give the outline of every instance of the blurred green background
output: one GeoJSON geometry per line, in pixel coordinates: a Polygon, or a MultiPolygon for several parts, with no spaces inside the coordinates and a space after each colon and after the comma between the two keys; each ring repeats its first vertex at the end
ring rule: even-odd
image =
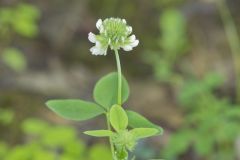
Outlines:
{"type": "Polygon", "coordinates": [[[87,38],[89,31],[97,32],[95,24],[98,18],[116,17],[125,18],[140,42],[139,46],[130,53],[121,51],[121,57],[123,68],[123,72],[129,82],[131,91],[130,101],[125,106],[139,112],[163,127],[165,131],[163,136],[150,138],[139,143],[134,153],[138,160],[144,160],[158,158],[169,160],[240,160],[240,33],[240,0],[91,0],[0,0],[0,160],[112,160],[107,139],[97,139],[83,135],[81,131],[104,128],[104,119],[99,118],[81,123],[64,120],[47,109],[44,103],[49,99],[56,98],[79,98],[92,100],[91,94],[95,82],[103,75],[116,69],[114,55],[110,53],[106,56],[92,56],[89,49],[92,45],[87,38]]]}

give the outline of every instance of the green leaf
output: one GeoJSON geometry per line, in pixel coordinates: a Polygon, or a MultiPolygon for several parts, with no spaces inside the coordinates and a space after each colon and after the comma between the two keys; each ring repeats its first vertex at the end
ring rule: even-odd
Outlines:
{"type": "Polygon", "coordinates": [[[104,113],[104,111],[101,107],[94,103],[88,102],[87,101],[68,99],[70,100],[51,100],[46,103],[47,106],[53,111],[60,116],[67,119],[80,121],[90,119],[104,113]]]}
{"type": "Polygon", "coordinates": [[[76,141],[77,134],[75,128],[64,126],[57,126],[55,127],[49,127],[44,130],[46,131],[42,131],[42,134],[39,134],[39,137],[41,137],[41,142],[44,146],[48,146],[52,148],[61,147],[62,147],[69,143],[70,142],[76,141]]]}
{"type": "Polygon", "coordinates": [[[180,155],[181,155],[187,151],[195,138],[193,138],[195,134],[196,131],[191,130],[193,129],[182,128],[182,130],[177,131],[172,135],[171,136],[167,145],[166,144],[166,148],[164,148],[162,152],[163,152],[163,156],[167,159],[177,159],[177,156],[180,155]]]}
{"type": "Polygon", "coordinates": [[[22,129],[25,134],[34,135],[40,135],[44,133],[44,131],[48,130],[50,127],[47,123],[41,120],[34,118],[29,118],[27,119],[23,122],[21,128],[22,126],[22,129]]]}
{"type": "Polygon", "coordinates": [[[150,137],[155,135],[158,134],[159,130],[154,128],[135,128],[130,131],[130,132],[134,137],[138,139],[150,137]]]}
{"type": "MultiPolygon", "coordinates": [[[[98,160],[100,159],[105,160],[113,160],[112,155],[110,150],[111,149],[106,146],[102,144],[98,144],[96,145],[95,145],[88,150],[88,155],[90,156],[86,157],[86,156],[83,158],[81,159],[98,160]]],[[[76,159],[78,159],[77,157],[76,159]]]]}
{"type": "Polygon", "coordinates": [[[4,50],[2,56],[1,54],[1,58],[6,65],[15,71],[19,72],[24,71],[27,67],[27,62],[25,57],[22,52],[15,48],[8,48],[4,50]]]}
{"type": "Polygon", "coordinates": [[[14,21],[12,21],[12,24],[14,31],[21,35],[26,37],[31,38],[35,37],[38,33],[38,27],[37,22],[40,16],[40,13],[38,8],[32,5],[20,3],[13,11],[13,15],[14,21]]]}
{"type": "Polygon", "coordinates": [[[13,121],[14,117],[14,111],[10,109],[1,109],[0,107],[0,124],[7,125],[11,123],[13,121]]]}
{"type": "Polygon", "coordinates": [[[113,135],[113,132],[109,130],[94,130],[92,131],[85,131],[84,134],[85,134],[96,137],[109,137],[113,135]]]}
{"type": "Polygon", "coordinates": [[[133,111],[129,111],[129,110],[125,113],[127,113],[129,126],[133,128],[154,128],[158,130],[158,134],[162,134],[163,133],[163,129],[159,126],[154,124],[138,113],[137,113],[133,111]]]}
{"type": "MultiPolygon", "coordinates": [[[[112,105],[117,104],[117,99],[118,81],[118,76],[116,72],[114,72],[105,76],[98,81],[95,86],[94,91],[94,97],[95,101],[104,107],[108,109],[112,106],[112,105]]],[[[122,75],[122,103],[123,103],[128,99],[129,93],[129,87],[127,82],[125,78],[122,75]]]]}
{"type": "Polygon", "coordinates": [[[113,106],[110,110],[110,122],[114,129],[118,132],[121,130],[123,130],[127,128],[128,124],[128,119],[127,115],[125,111],[121,106],[117,105],[113,105],[113,106]]]}

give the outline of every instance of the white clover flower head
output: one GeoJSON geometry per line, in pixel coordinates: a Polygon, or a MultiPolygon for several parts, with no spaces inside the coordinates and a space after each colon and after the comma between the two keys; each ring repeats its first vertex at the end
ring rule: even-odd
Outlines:
{"type": "Polygon", "coordinates": [[[125,19],[115,18],[108,18],[103,21],[100,19],[97,21],[96,26],[100,33],[96,35],[91,32],[89,33],[88,38],[90,42],[95,43],[95,47],[94,45],[90,50],[91,51],[93,55],[106,55],[107,53],[107,49],[109,48],[112,50],[118,50],[121,48],[126,51],[130,51],[139,44],[139,40],[137,40],[135,35],[131,35],[132,31],[132,27],[127,25],[126,21],[125,19]]]}

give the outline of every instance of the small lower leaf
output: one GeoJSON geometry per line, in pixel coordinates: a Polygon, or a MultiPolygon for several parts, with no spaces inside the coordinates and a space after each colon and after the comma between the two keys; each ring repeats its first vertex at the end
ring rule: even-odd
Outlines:
{"type": "Polygon", "coordinates": [[[145,138],[153,136],[157,134],[158,134],[159,130],[158,132],[158,129],[152,128],[135,128],[131,130],[130,133],[137,139],[145,138]]]}
{"type": "Polygon", "coordinates": [[[128,111],[130,110],[126,111],[128,118],[128,122],[130,127],[135,128],[154,128],[158,130],[158,134],[162,134],[163,133],[163,129],[159,126],[151,122],[143,116],[138,113],[137,113],[133,111],[128,111]]]}
{"type": "Polygon", "coordinates": [[[47,101],[46,105],[53,111],[60,116],[67,119],[80,121],[90,119],[104,113],[104,111],[101,107],[94,103],[81,100],[76,100],[70,99],[68,100],[53,100],[47,101]]]}
{"type": "Polygon", "coordinates": [[[109,137],[113,135],[113,132],[109,130],[94,130],[92,131],[85,131],[84,134],[85,134],[96,137],[109,137]]]}

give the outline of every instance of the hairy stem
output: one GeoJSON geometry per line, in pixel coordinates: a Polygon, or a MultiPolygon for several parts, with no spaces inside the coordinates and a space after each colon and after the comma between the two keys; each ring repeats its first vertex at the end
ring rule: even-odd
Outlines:
{"type": "Polygon", "coordinates": [[[122,103],[122,80],[121,65],[120,60],[118,52],[119,51],[115,49],[114,51],[115,51],[116,62],[117,64],[118,80],[118,95],[117,93],[118,97],[118,105],[120,105],[121,107],[122,103]]]}

